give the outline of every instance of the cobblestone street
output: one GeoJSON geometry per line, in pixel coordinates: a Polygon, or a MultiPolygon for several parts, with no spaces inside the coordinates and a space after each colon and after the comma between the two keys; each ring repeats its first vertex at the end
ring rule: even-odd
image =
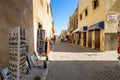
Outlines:
{"type": "Polygon", "coordinates": [[[56,44],[54,47],[53,51],[50,55],[50,59],[48,75],[46,80],[120,80],[120,70],[117,68],[118,64],[117,57],[118,55],[116,51],[113,51],[99,52],[95,50],[91,50],[91,49],[75,45],[67,43],[63,43],[59,44],[56,44]]]}

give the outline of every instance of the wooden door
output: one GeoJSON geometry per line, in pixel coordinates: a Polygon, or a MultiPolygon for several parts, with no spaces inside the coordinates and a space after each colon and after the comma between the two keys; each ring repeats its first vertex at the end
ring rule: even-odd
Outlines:
{"type": "Polygon", "coordinates": [[[88,47],[92,48],[92,31],[89,31],[88,34],[88,47]]]}
{"type": "Polygon", "coordinates": [[[82,43],[81,42],[81,33],[79,33],[79,43],[78,44],[82,43]]]}
{"type": "Polygon", "coordinates": [[[83,45],[86,46],[86,32],[84,32],[83,35],[83,45]]]}
{"type": "Polygon", "coordinates": [[[100,50],[100,29],[96,29],[98,30],[95,30],[95,49],[100,50]]]}

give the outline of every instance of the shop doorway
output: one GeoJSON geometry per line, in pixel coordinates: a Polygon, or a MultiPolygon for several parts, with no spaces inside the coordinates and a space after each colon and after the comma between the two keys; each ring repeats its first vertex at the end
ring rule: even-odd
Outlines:
{"type": "Polygon", "coordinates": [[[88,47],[92,48],[92,31],[89,31],[88,34],[88,47]]]}
{"type": "Polygon", "coordinates": [[[83,32],[83,45],[86,46],[86,32],[83,32]]]}
{"type": "Polygon", "coordinates": [[[95,49],[100,50],[100,29],[96,29],[95,32],[95,49]]]}
{"type": "Polygon", "coordinates": [[[79,40],[78,44],[82,43],[81,42],[81,33],[79,33],[79,40]]]}

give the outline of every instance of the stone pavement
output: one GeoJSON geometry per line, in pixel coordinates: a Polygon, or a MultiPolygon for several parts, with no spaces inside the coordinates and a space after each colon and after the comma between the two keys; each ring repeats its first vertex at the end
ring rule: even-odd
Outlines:
{"type": "Polygon", "coordinates": [[[120,69],[118,69],[118,62],[117,58],[118,56],[117,51],[113,51],[99,52],[95,50],[92,50],[88,48],[83,47],[79,46],[81,47],[75,46],[77,45],[62,43],[64,44],[58,44],[54,46],[54,51],[50,54],[49,58],[50,58],[49,70],[48,72],[47,79],[45,80],[120,80],[120,69]]]}
{"type": "Polygon", "coordinates": [[[38,76],[42,77],[44,70],[44,69],[32,68],[26,77],[26,80],[34,80],[35,75],[36,76],[38,76]]]}
{"type": "MultiPolygon", "coordinates": [[[[40,60],[36,63],[40,66],[36,67],[32,67],[29,72],[26,76],[26,80],[34,80],[35,75],[36,76],[38,76],[42,79],[40,80],[46,80],[46,77],[48,72],[48,68],[46,69],[43,68],[43,60],[46,60],[44,59],[42,60],[40,60]]],[[[49,64],[49,61],[46,63],[49,64]]],[[[44,57],[43,56],[43,58],[44,58],[44,57]]],[[[48,66],[49,68],[49,65],[48,66]]]]}

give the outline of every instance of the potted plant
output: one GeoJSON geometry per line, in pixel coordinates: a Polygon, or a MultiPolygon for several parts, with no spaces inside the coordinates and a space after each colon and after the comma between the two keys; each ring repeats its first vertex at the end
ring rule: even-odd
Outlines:
{"type": "Polygon", "coordinates": [[[43,66],[45,70],[47,67],[47,61],[45,60],[43,66]]]}
{"type": "Polygon", "coordinates": [[[42,79],[38,76],[36,76],[35,75],[34,80],[40,80],[42,79]]]}

